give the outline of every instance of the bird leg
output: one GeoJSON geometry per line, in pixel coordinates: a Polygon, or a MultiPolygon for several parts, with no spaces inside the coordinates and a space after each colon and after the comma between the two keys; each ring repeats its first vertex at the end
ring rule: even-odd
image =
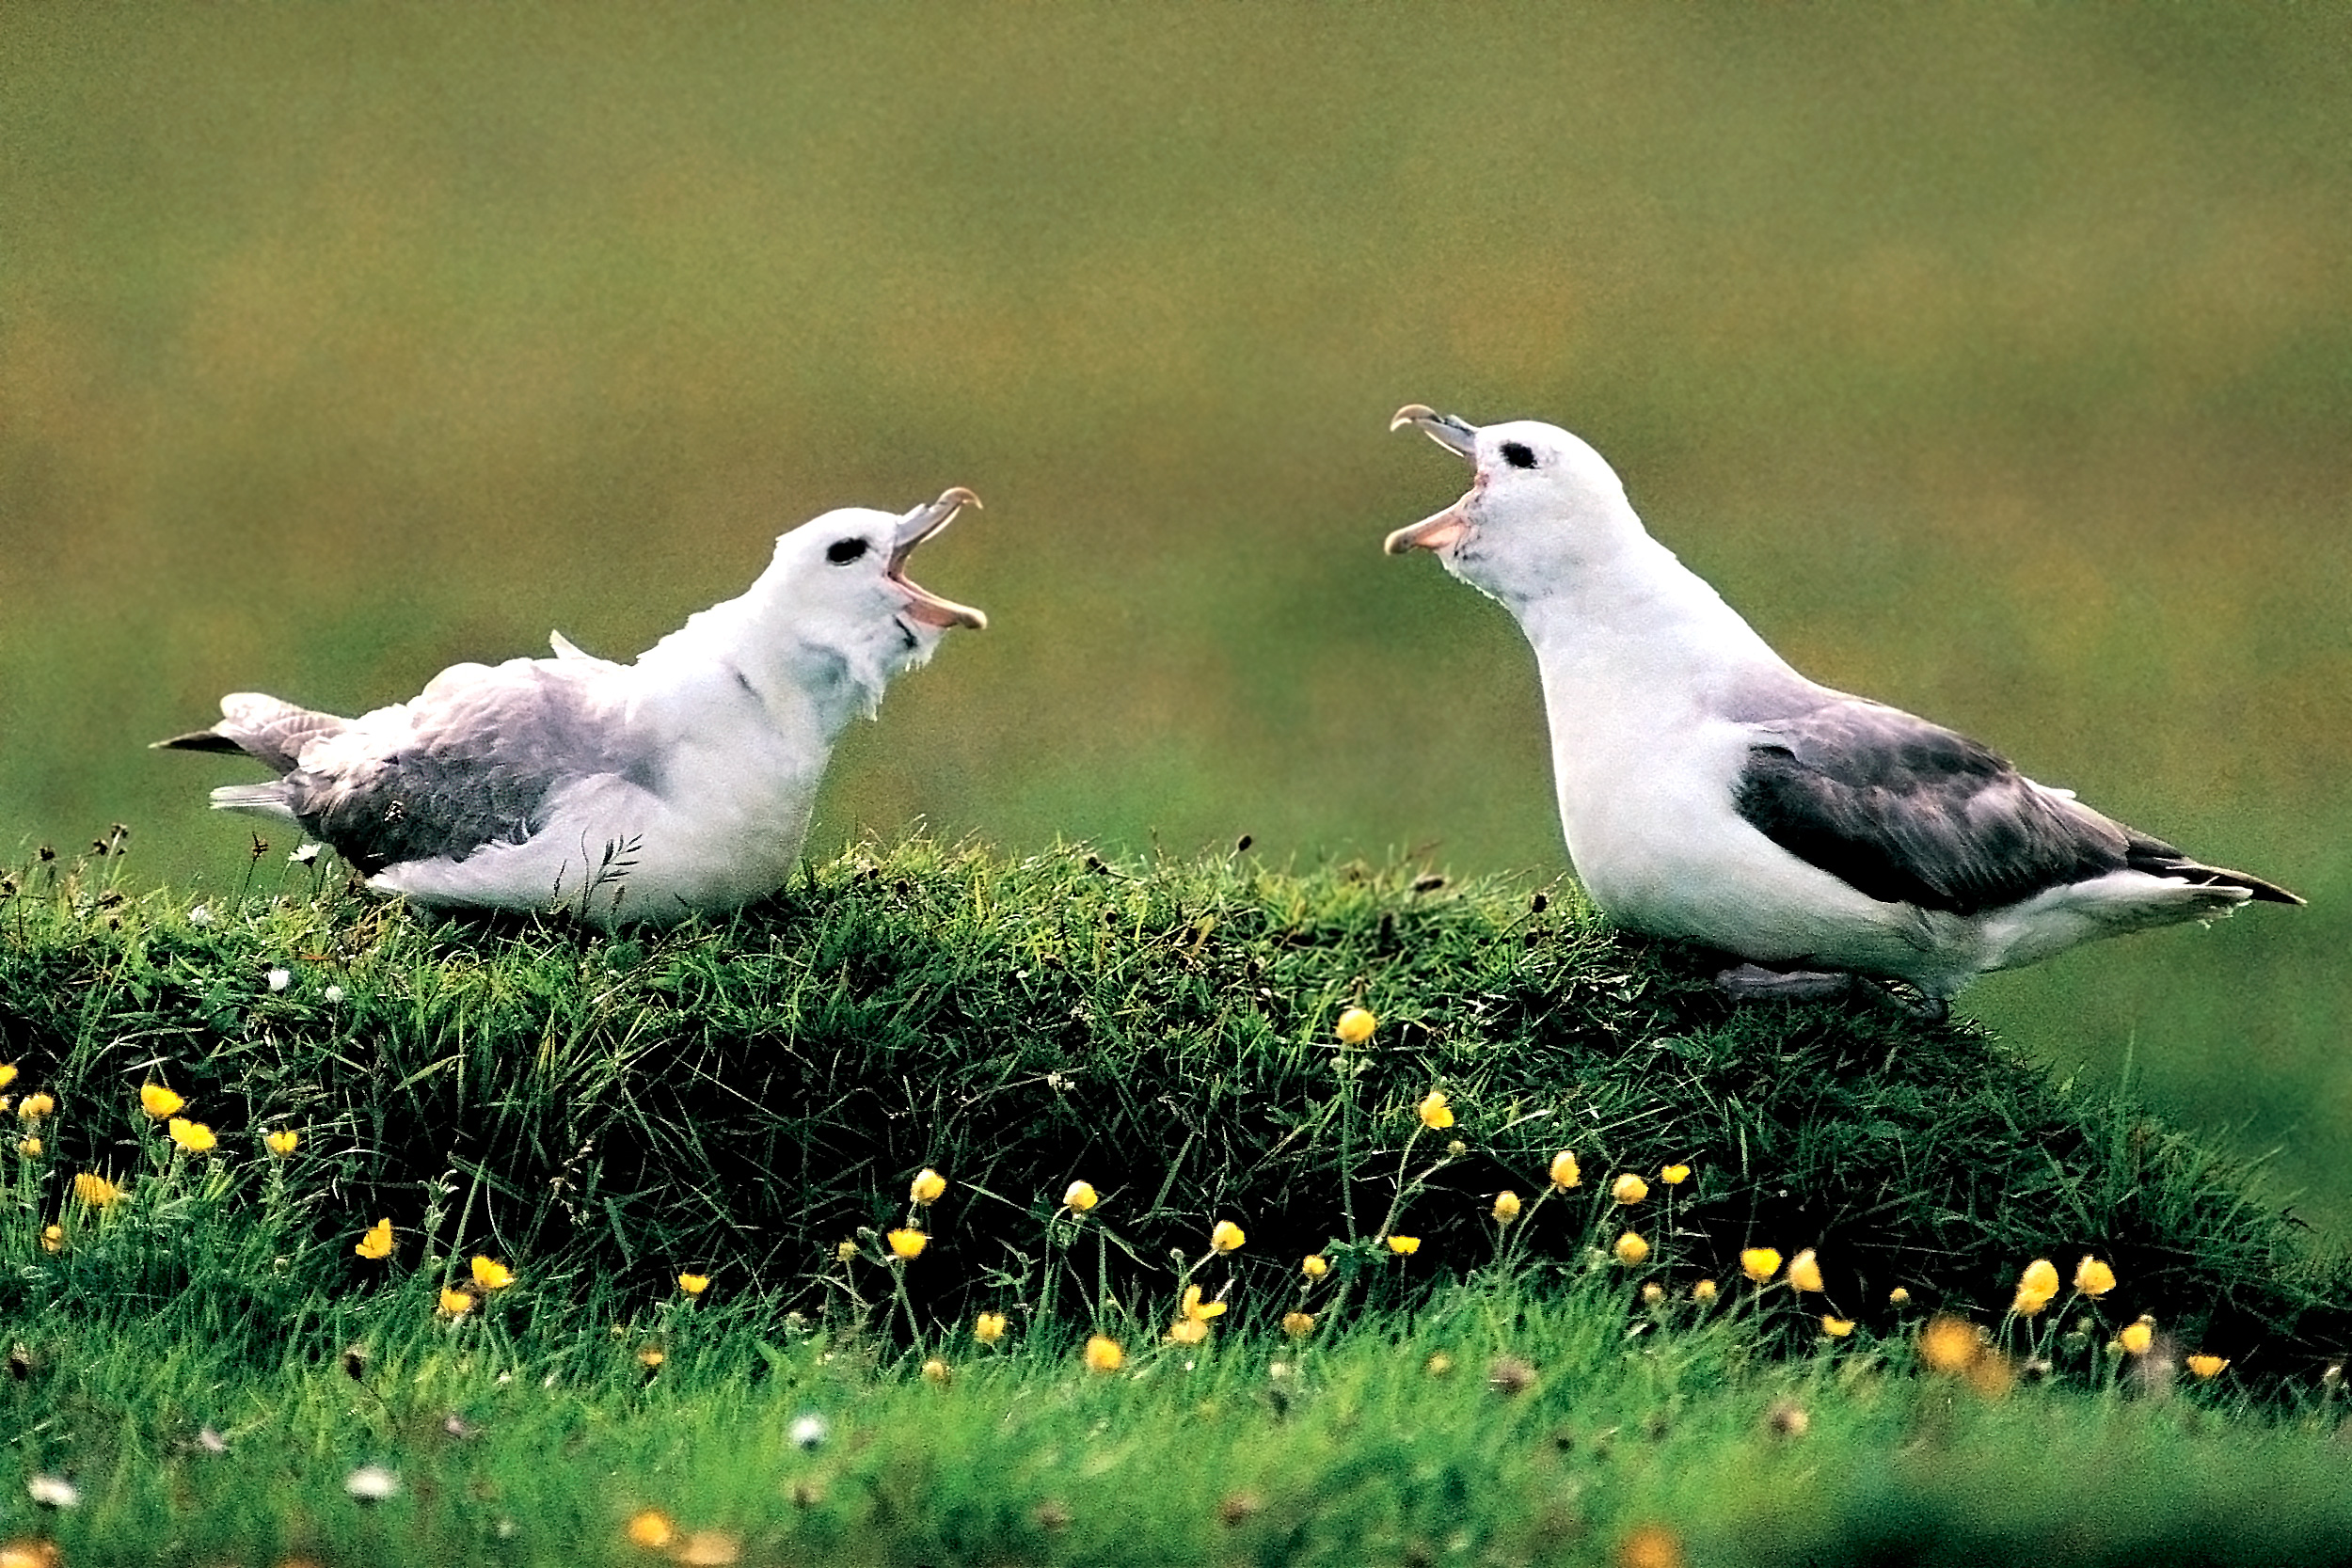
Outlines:
{"type": "Polygon", "coordinates": [[[1751,962],[1722,970],[1715,974],[1714,983],[1721,991],[1738,1000],[1769,999],[1790,1001],[1817,1001],[1841,996],[1851,990],[1858,977],[1850,973],[1800,970],[1774,970],[1751,962]]]}

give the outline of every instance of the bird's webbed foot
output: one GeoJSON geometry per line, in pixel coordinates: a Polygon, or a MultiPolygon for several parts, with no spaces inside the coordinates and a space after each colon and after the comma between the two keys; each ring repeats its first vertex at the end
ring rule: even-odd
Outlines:
{"type": "Polygon", "coordinates": [[[1845,995],[1854,987],[1857,976],[1848,972],[1772,969],[1751,962],[1718,971],[1713,982],[1722,992],[1738,1000],[1819,1001],[1845,995]]]}

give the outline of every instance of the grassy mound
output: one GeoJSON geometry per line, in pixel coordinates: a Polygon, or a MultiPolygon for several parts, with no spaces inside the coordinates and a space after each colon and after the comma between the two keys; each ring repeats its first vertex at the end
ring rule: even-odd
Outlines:
{"type": "Polygon", "coordinates": [[[1730,1006],[1690,953],[1608,933],[1567,889],[1416,884],[1408,870],[1345,865],[1297,876],[1233,859],[1109,866],[1082,848],[1018,862],[920,841],[825,864],[769,909],[722,927],[607,940],[554,920],[433,924],[302,871],[279,894],[202,900],[108,888],[98,866],[19,870],[0,891],[0,1025],[18,1096],[45,1091],[58,1103],[16,1171],[0,1309],[49,1308],[131,1290],[166,1304],[207,1267],[207,1246],[40,1249],[40,1226],[83,1214],[67,1197],[79,1171],[124,1180],[124,1212],[273,1237],[273,1269],[202,1297],[219,1333],[277,1333],[274,1302],[366,1284],[381,1270],[492,1252],[542,1284],[653,1297],[687,1269],[813,1313],[892,1306],[916,1334],[987,1308],[1041,1314],[1057,1291],[1102,1314],[1147,1310],[1192,1276],[1230,1294],[1239,1323],[1293,1306],[1303,1254],[1335,1259],[1319,1301],[1401,1304],[1470,1269],[1584,1274],[1627,1228],[1650,1248],[1635,1273],[1678,1294],[1702,1276],[1736,1281],[1742,1247],[1817,1248],[1830,1306],[1870,1334],[1899,1325],[1887,1293],[1997,1317],[2027,1259],[2105,1257],[2123,1284],[2097,1307],[2106,1326],[2142,1311],[2256,1379],[2309,1380],[2352,1338],[2343,1267],[2311,1260],[2227,1162],[2110,1099],[2073,1095],[2011,1049],[1966,1027],[1920,1026],[1882,1002],[1730,1006]],[[138,1105],[148,1083],[168,1085],[222,1140],[210,1155],[177,1153],[138,1105]],[[1336,1046],[1334,1017],[1358,1003],[1382,1020],[1369,1044],[1336,1046]],[[913,1220],[931,1240],[914,1263],[891,1267],[882,1237],[913,1220]],[[388,1264],[354,1257],[352,1239],[381,1216],[399,1236],[388,1264]],[[1583,1185],[1535,1202],[1558,1150],[1578,1155],[1583,1185]],[[1082,1225],[1056,1215],[1064,1188],[1084,1179],[1103,1199],[1082,1225]],[[927,1165],[949,1178],[946,1196],[911,1214],[908,1180],[927,1165]],[[1646,1200],[1616,1206],[1605,1189],[1620,1170],[1650,1177],[1646,1200]],[[282,1164],[259,1152],[262,1132],[294,1128],[304,1142],[282,1164]],[[1212,1260],[1208,1237],[1219,1219],[1244,1227],[1246,1245],[1212,1260]],[[1414,1106],[1442,1088],[1457,1122],[1432,1132],[1414,1106]],[[1488,1217],[1500,1189],[1528,1201],[1509,1228],[1488,1217]]]}

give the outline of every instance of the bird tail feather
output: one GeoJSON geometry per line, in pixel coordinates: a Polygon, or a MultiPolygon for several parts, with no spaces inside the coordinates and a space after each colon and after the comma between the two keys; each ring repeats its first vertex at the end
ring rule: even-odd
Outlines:
{"type": "Polygon", "coordinates": [[[299,825],[300,821],[290,802],[282,780],[268,783],[222,786],[213,789],[210,799],[213,809],[243,812],[299,825]]]}
{"type": "MultiPolygon", "coordinates": [[[[339,716],[310,710],[261,693],[233,693],[222,698],[223,720],[211,729],[175,736],[153,743],[154,748],[249,754],[282,775],[294,770],[310,741],[342,732],[351,722],[339,716]]],[[[232,806],[227,809],[252,809],[245,806],[232,806]]]]}

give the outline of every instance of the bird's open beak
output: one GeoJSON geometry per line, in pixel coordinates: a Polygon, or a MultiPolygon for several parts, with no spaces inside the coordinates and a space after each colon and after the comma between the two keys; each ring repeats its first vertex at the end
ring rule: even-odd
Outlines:
{"type": "Polygon", "coordinates": [[[1391,432],[1410,425],[1419,429],[1438,444],[1467,460],[1475,461],[1475,444],[1479,429],[1456,416],[1439,414],[1425,405],[1415,404],[1401,407],[1392,418],[1390,428],[1391,432]]]}
{"type": "Polygon", "coordinates": [[[968,489],[957,485],[945,491],[936,500],[910,511],[899,523],[885,569],[885,578],[910,597],[909,614],[919,623],[942,628],[962,626],[984,629],[988,620],[982,610],[942,598],[913,582],[904,574],[905,563],[916,546],[944,530],[964,505],[980,509],[979,499],[968,489]]]}
{"type": "MultiPolygon", "coordinates": [[[[1439,551],[1459,542],[1471,528],[1465,509],[1471,496],[1466,495],[1450,507],[1420,522],[1391,532],[1383,544],[1387,553],[1399,556],[1418,547],[1439,551]]],[[[1440,446],[1474,463],[1477,428],[1455,416],[1438,414],[1423,404],[1407,404],[1396,412],[1390,427],[1391,431],[1411,426],[1419,429],[1440,446]]]]}

